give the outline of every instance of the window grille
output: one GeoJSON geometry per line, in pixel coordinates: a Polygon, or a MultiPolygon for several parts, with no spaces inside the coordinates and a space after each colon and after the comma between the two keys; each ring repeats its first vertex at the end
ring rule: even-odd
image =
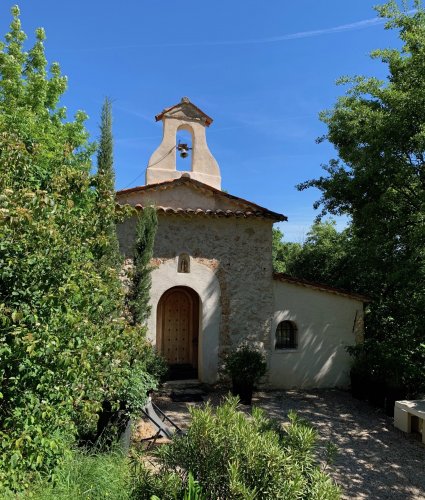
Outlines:
{"type": "Polygon", "coordinates": [[[275,349],[297,349],[297,329],[295,323],[288,321],[283,321],[277,326],[276,332],[275,349]]]}

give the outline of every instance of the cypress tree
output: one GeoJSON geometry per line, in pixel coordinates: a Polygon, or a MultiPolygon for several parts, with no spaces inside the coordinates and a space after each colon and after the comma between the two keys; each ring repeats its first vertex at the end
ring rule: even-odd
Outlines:
{"type": "Polygon", "coordinates": [[[97,172],[95,181],[98,198],[97,202],[99,213],[103,214],[99,219],[99,223],[98,232],[99,236],[98,241],[97,258],[107,267],[112,267],[117,268],[121,262],[119,251],[119,245],[116,231],[115,208],[115,177],[113,163],[113,146],[112,123],[112,106],[109,98],[105,98],[101,114],[100,135],[100,139],[97,157],[97,172]]]}
{"type": "Polygon", "coordinates": [[[136,232],[136,236],[134,252],[134,270],[132,292],[129,307],[135,324],[143,324],[149,316],[150,312],[149,299],[151,283],[151,269],[150,261],[153,255],[153,249],[157,226],[157,215],[154,207],[146,207],[138,216],[136,232]]]}

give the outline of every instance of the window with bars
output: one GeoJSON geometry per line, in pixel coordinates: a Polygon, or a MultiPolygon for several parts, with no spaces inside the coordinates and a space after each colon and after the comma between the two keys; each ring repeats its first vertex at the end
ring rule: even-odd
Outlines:
{"type": "Polygon", "coordinates": [[[279,350],[290,349],[297,349],[297,329],[295,324],[291,321],[283,321],[278,324],[276,331],[275,349],[279,350]]]}

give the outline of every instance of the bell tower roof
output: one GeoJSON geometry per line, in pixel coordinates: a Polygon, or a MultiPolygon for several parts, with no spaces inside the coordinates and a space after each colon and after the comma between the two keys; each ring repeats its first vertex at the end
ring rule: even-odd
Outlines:
{"type": "Polygon", "coordinates": [[[164,117],[169,118],[185,119],[202,123],[206,126],[209,127],[214,120],[210,117],[199,108],[190,101],[188,97],[182,97],[181,101],[178,103],[165,109],[160,113],[155,116],[155,120],[158,121],[162,120],[164,117]]]}

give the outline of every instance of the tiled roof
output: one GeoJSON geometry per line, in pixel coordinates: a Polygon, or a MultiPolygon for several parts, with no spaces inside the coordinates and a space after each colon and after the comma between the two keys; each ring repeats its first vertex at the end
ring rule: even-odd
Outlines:
{"type": "Polygon", "coordinates": [[[155,116],[155,120],[158,121],[162,119],[164,115],[177,108],[182,106],[183,105],[188,105],[198,113],[204,117],[205,123],[205,124],[208,128],[213,121],[213,119],[205,113],[199,108],[190,101],[187,97],[183,97],[179,103],[164,109],[163,111],[155,116]]]}
{"type": "MultiPolygon", "coordinates": [[[[197,215],[223,217],[243,217],[241,218],[255,217],[268,218],[274,221],[283,221],[288,220],[286,216],[269,210],[256,204],[224,192],[205,184],[191,178],[182,176],[178,179],[121,190],[116,193],[118,203],[121,195],[137,192],[144,192],[169,189],[181,185],[187,185],[201,191],[208,192],[219,197],[223,197],[241,206],[231,210],[193,208],[177,207],[179,208],[159,206],[155,208],[161,213],[181,215],[197,215]]],[[[139,203],[135,208],[144,208],[139,203]]]]}
{"type": "MultiPolygon", "coordinates": [[[[203,216],[228,217],[232,217],[247,218],[252,217],[273,218],[267,216],[263,211],[239,210],[226,210],[218,209],[214,210],[208,209],[205,210],[200,208],[196,209],[186,208],[177,208],[160,206],[156,206],[157,212],[165,214],[183,215],[192,216],[200,215],[203,216]]],[[[144,207],[140,204],[136,204],[134,208],[143,210],[144,207]]]]}
{"type": "Polygon", "coordinates": [[[285,273],[274,273],[273,278],[280,281],[298,285],[318,290],[336,294],[342,296],[355,299],[365,303],[367,302],[371,302],[371,299],[366,296],[335,287],[324,284],[303,279],[294,277],[289,275],[285,273]]]}

